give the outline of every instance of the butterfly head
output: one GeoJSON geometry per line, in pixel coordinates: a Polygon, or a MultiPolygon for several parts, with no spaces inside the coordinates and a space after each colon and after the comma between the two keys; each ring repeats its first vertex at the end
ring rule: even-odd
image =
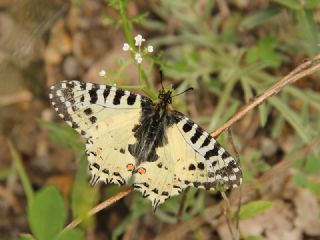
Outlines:
{"type": "Polygon", "coordinates": [[[171,104],[172,102],[172,98],[179,95],[191,90],[194,90],[191,87],[180,93],[173,95],[171,94],[174,92],[175,88],[167,90],[164,88],[163,83],[163,75],[161,70],[159,71],[160,75],[160,79],[162,88],[159,92],[158,97],[159,101],[159,105],[164,108],[171,104]]]}
{"type": "Polygon", "coordinates": [[[166,106],[172,103],[172,92],[174,91],[168,90],[163,89],[159,91],[159,95],[158,96],[159,102],[161,106],[166,106]]]}

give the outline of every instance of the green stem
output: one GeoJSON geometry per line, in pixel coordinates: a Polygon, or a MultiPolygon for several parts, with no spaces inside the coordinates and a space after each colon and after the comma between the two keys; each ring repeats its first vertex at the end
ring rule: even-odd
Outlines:
{"type": "Polygon", "coordinates": [[[11,142],[9,141],[8,143],[11,154],[12,157],[15,163],[16,169],[20,178],[21,182],[25,192],[27,199],[28,205],[32,202],[34,198],[34,194],[31,183],[28,177],[25,169],[23,165],[22,160],[20,156],[15,148],[11,142]]]}
{"type": "MultiPolygon", "coordinates": [[[[122,24],[124,31],[125,36],[127,41],[131,47],[134,46],[133,38],[132,37],[131,24],[126,14],[125,7],[122,0],[119,0],[119,10],[121,18],[122,24]]],[[[148,87],[149,88],[151,88],[151,84],[147,81],[146,76],[145,78],[146,75],[140,64],[138,65],[139,77],[139,81],[140,85],[144,85],[148,87]]],[[[134,60],[134,54],[135,53],[131,52],[131,56],[134,60]]]]}
{"type": "Polygon", "coordinates": [[[124,31],[125,36],[130,46],[133,46],[133,41],[131,31],[131,26],[129,21],[126,15],[125,9],[125,5],[124,7],[122,0],[119,0],[119,9],[121,18],[124,31]]]}

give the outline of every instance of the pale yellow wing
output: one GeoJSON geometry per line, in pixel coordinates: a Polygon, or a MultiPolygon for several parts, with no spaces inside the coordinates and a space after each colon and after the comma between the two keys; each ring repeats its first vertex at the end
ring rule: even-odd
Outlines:
{"type": "Polygon", "coordinates": [[[58,84],[51,87],[49,96],[52,104],[59,115],[63,119],[78,132],[79,132],[86,141],[86,152],[89,163],[89,169],[92,175],[91,183],[95,184],[98,181],[103,181],[107,183],[125,184],[130,177],[135,166],[135,159],[127,152],[128,145],[135,142],[132,130],[139,121],[141,115],[142,107],[146,108],[152,104],[150,99],[137,94],[134,94],[111,86],[88,83],[82,83],[78,81],[63,81],[58,84]]]}
{"type": "Polygon", "coordinates": [[[224,190],[232,187],[236,187],[241,184],[242,174],[238,163],[217,142],[217,141],[206,132],[179,112],[175,112],[176,123],[169,127],[166,132],[168,140],[168,144],[157,149],[157,153],[159,156],[158,162],[144,162],[139,166],[141,170],[134,173],[134,188],[142,192],[144,196],[150,199],[154,208],[165,201],[169,197],[179,194],[187,186],[191,186],[211,190],[224,190]]]}

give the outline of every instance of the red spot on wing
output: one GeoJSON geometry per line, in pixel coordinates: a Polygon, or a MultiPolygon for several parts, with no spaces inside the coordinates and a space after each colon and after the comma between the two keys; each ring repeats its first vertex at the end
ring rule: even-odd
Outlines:
{"type": "Polygon", "coordinates": [[[140,175],[141,173],[141,175],[146,173],[146,169],[142,167],[140,168],[138,168],[137,171],[140,175]]]}
{"type": "Polygon", "coordinates": [[[135,167],[133,164],[127,164],[127,166],[126,166],[128,171],[133,171],[135,167]]]}

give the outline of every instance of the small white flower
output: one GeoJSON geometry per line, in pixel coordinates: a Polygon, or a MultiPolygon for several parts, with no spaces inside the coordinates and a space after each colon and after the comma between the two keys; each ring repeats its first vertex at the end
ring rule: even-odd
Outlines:
{"type": "Polygon", "coordinates": [[[137,59],[142,58],[140,53],[136,53],[135,56],[136,61],[137,59]]]}
{"type": "Polygon", "coordinates": [[[143,60],[140,53],[136,53],[135,56],[135,60],[138,61],[136,62],[140,64],[142,61],[143,60]]]}
{"type": "Polygon", "coordinates": [[[135,46],[141,46],[142,42],[146,41],[145,40],[142,36],[143,35],[137,34],[139,35],[135,36],[134,40],[135,38],[135,46]]]}
{"type": "Polygon", "coordinates": [[[106,73],[106,71],[105,70],[101,70],[99,73],[100,78],[101,77],[105,77],[106,73]]]}
{"type": "Polygon", "coordinates": [[[150,45],[147,47],[147,51],[150,53],[154,52],[152,51],[154,50],[152,45],[150,45]]]}
{"type": "Polygon", "coordinates": [[[128,43],[124,43],[122,50],[125,51],[131,50],[130,49],[130,47],[128,43]]]}

